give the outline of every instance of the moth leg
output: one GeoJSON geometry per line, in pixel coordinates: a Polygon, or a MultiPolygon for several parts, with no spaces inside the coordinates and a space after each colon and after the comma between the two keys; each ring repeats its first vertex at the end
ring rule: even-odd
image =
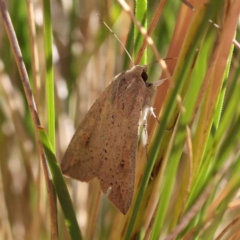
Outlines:
{"type": "MultiPolygon", "coordinates": [[[[149,110],[152,115],[158,123],[160,126],[160,122],[156,116],[154,112],[154,108],[150,107],[149,110]]],[[[166,129],[164,130],[168,132],[173,131],[171,130],[175,127],[173,127],[170,129],[166,129]]]]}
{"type": "Polygon", "coordinates": [[[150,107],[149,110],[152,115],[158,123],[160,126],[160,122],[154,112],[154,108],[152,107],[150,107]]]}

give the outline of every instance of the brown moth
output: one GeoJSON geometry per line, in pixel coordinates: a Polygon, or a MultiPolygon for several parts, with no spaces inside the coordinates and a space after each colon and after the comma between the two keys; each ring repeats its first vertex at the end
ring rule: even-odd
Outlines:
{"type": "Polygon", "coordinates": [[[141,125],[145,123],[149,111],[154,115],[151,103],[154,93],[154,86],[160,85],[162,81],[158,81],[153,84],[147,83],[147,67],[136,65],[129,70],[118,74],[102,93],[92,106],[80,124],[69,145],[63,158],[61,166],[63,174],[72,178],[82,181],[88,182],[96,177],[99,179],[102,191],[105,193],[110,190],[108,198],[122,214],[126,214],[131,204],[134,190],[135,176],[135,172],[138,144],[139,130],[141,125]]]}

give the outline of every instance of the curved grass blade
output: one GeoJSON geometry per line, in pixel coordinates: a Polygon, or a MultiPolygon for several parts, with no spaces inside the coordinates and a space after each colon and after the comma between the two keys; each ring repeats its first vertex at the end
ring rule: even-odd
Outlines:
{"type": "Polygon", "coordinates": [[[57,195],[65,217],[65,222],[69,232],[71,239],[82,239],[82,237],[78,224],[74,210],[68,190],[64,180],[53,150],[50,142],[44,130],[43,129],[39,129],[39,133],[40,139],[43,145],[45,153],[47,157],[49,168],[50,168],[53,182],[57,195]]]}

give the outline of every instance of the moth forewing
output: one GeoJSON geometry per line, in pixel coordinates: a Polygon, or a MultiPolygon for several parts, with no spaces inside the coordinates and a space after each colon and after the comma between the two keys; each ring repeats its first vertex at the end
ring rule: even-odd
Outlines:
{"type": "Polygon", "coordinates": [[[71,140],[62,160],[61,167],[63,174],[72,178],[82,181],[88,182],[97,176],[94,170],[95,166],[94,152],[97,150],[93,148],[95,144],[94,141],[95,137],[99,131],[101,119],[103,113],[108,111],[106,101],[108,96],[111,89],[110,84],[102,93],[92,106],[78,127],[74,135],[71,140]]]}
{"type": "Polygon", "coordinates": [[[134,190],[136,162],[139,132],[139,124],[142,124],[142,118],[146,119],[147,113],[151,106],[151,102],[154,92],[154,87],[147,82],[146,66],[134,66],[133,68],[116,76],[95,102],[82,121],[73,137],[63,158],[61,167],[64,174],[75,179],[88,182],[95,177],[99,179],[102,190],[105,194],[109,188],[111,190],[107,198],[124,214],[126,214],[131,204],[134,190]]]}

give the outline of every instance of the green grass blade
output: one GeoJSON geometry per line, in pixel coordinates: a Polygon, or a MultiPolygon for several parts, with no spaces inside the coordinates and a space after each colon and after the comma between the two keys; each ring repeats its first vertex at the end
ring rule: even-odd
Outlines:
{"type": "MultiPolygon", "coordinates": [[[[177,172],[177,168],[180,158],[182,154],[182,150],[184,146],[186,137],[186,132],[185,127],[190,123],[193,109],[193,105],[191,106],[184,107],[185,111],[181,115],[178,128],[179,129],[175,137],[172,151],[168,160],[167,166],[164,175],[165,176],[164,185],[161,195],[157,211],[153,228],[152,239],[157,239],[161,233],[168,206],[170,199],[171,193],[177,172]]],[[[208,24],[207,19],[212,18],[216,13],[217,9],[214,5],[213,1],[212,4],[206,9],[206,13],[204,8],[198,12],[191,30],[193,34],[190,35],[190,40],[185,40],[191,42],[187,44],[185,42],[185,46],[189,46],[188,50],[189,54],[186,59],[188,61],[192,58],[188,57],[193,53],[196,46],[199,40],[204,38],[206,30],[208,28],[208,24]],[[197,22],[199,23],[199,27],[197,27],[197,22]],[[210,18],[210,14],[213,14],[210,18]],[[215,11],[214,13],[213,8],[215,11]]],[[[188,103],[194,104],[196,97],[194,100],[194,89],[192,94],[187,95],[185,101],[188,106],[188,103]]],[[[199,87],[195,89],[197,94],[199,90],[200,85],[197,86],[199,87]]],[[[185,96],[181,94],[182,98],[185,96]]],[[[179,60],[181,62],[181,56],[179,60]]],[[[177,68],[175,71],[179,70],[177,68]]],[[[178,80],[180,81],[180,77],[178,80]]],[[[191,91],[191,89],[188,90],[191,91]]]]}
{"type": "Polygon", "coordinates": [[[44,44],[45,48],[46,70],[46,82],[47,100],[48,122],[48,127],[49,137],[54,150],[55,152],[55,109],[54,88],[54,84],[53,65],[52,44],[52,28],[51,7],[51,1],[49,0],[43,0],[44,20],[44,44]]]}
{"type": "MultiPolygon", "coordinates": [[[[145,29],[147,29],[148,24],[147,21],[147,0],[135,0],[135,15],[136,19],[140,22],[145,29]]],[[[143,37],[136,26],[134,26],[134,57],[135,59],[137,55],[142,43],[144,39],[144,35],[143,37]]],[[[147,63],[147,49],[146,49],[141,60],[140,65],[148,64],[147,63]]]]}
{"type": "Polygon", "coordinates": [[[81,233],[78,224],[74,210],[69,193],[68,192],[67,187],[63,178],[63,176],[59,167],[54,151],[45,131],[40,129],[39,131],[39,135],[44,148],[45,153],[47,158],[49,167],[51,171],[52,178],[55,189],[61,206],[65,217],[65,222],[72,240],[75,240],[82,239],[81,233]]]}

